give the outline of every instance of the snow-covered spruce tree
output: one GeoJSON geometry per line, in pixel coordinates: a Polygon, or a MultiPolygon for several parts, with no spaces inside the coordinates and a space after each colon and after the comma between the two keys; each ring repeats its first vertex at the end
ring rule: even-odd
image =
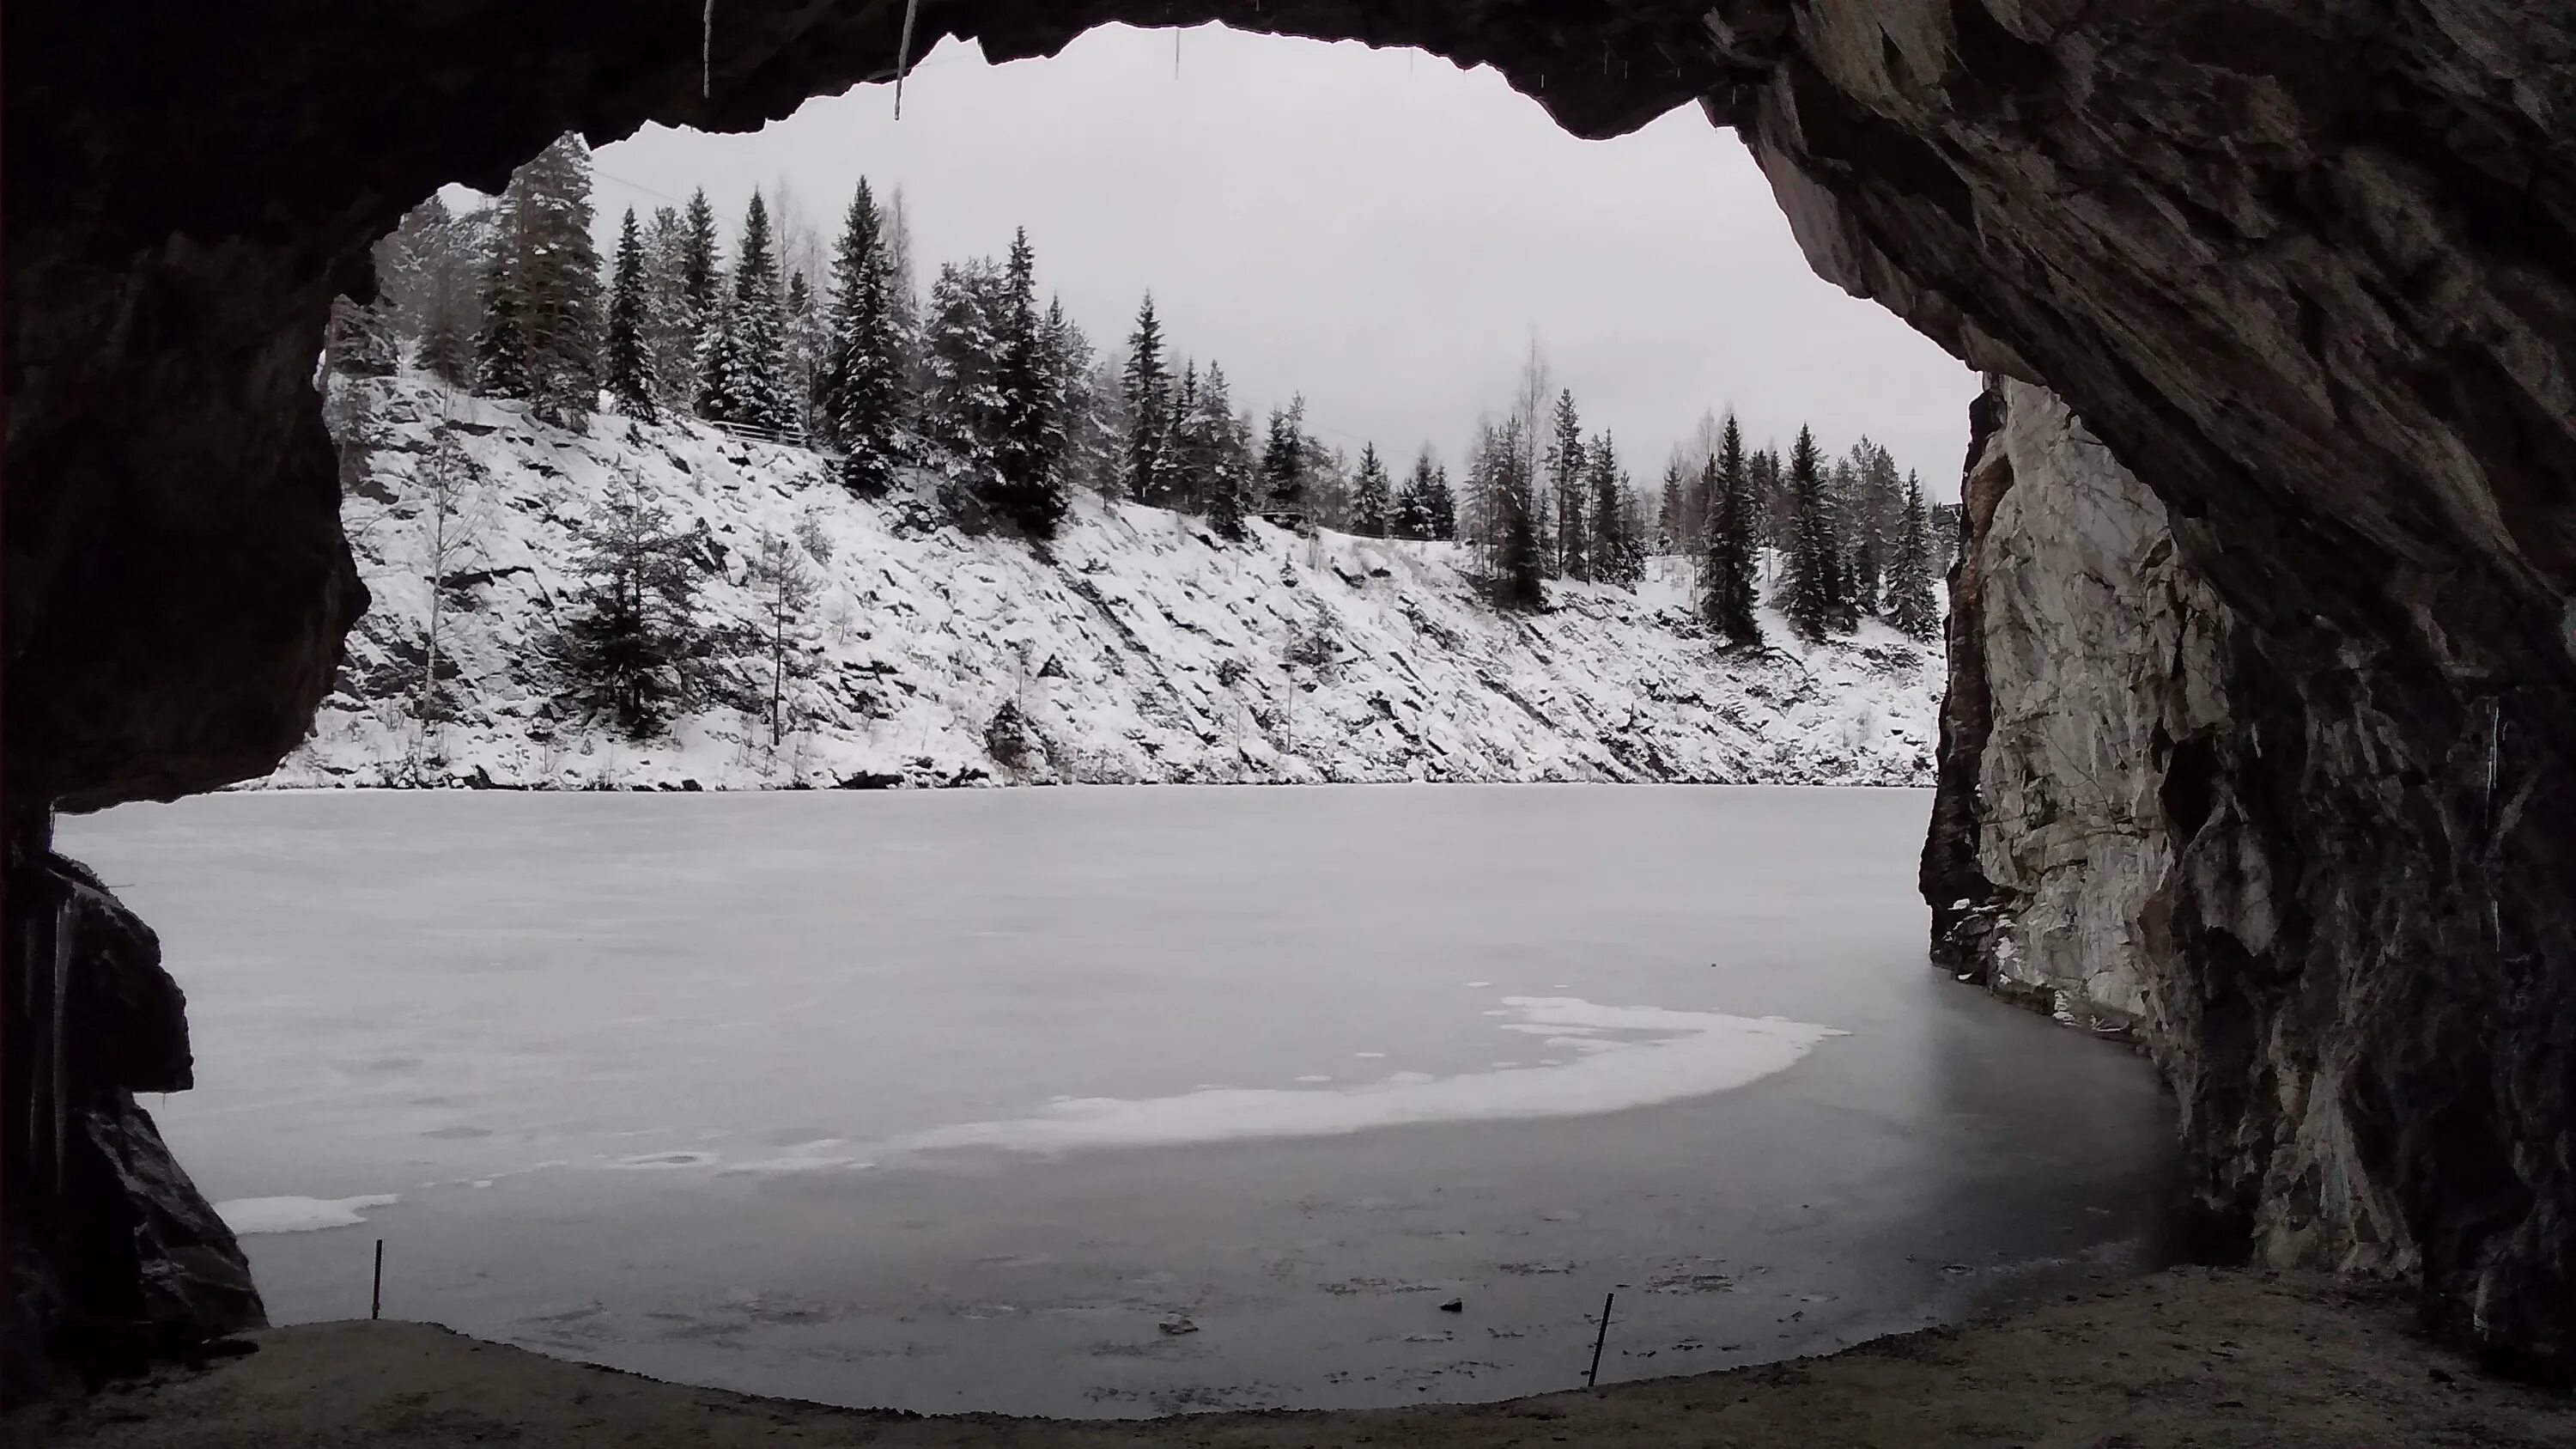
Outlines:
{"type": "Polygon", "coordinates": [[[1085,331],[1065,314],[1060,299],[1051,298],[1044,330],[1059,412],[1064,422],[1065,442],[1056,465],[1069,493],[1081,489],[1108,498],[1116,497],[1120,467],[1119,448],[1118,386],[1115,371],[1099,360],[1085,331]]]}
{"type": "Polygon", "coordinates": [[[382,305],[387,309],[396,338],[422,366],[452,386],[466,387],[473,377],[474,339],[481,323],[480,293],[486,257],[486,232],[490,219],[482,214],[456,215],[435,196],[409,212],[375,250],[382,305]]]}
{"type": "Polygon", "coordinates": [[[1353,485],[1351,500],[1351,531],[1362,536],[1387,537],[1394,533],[1395,512],[1390,479],[1373,443],[1365,443],[1353,485]]]}
{"type": "Polygon", "coordinates": [[[1431,540],[1453,540],[1458,536],[1457,503],[1444,466],[1435,464],[1423,493],[1422,511],[1425,530],[1421,537],[1431,540]]]}
{"type": "Polygon", "coordinates": [[[682,217],[678,244],[681,258],[680,286],[694,315],[706,322],[716,314],[721,282],[718,229],[715,216],[703,188],[694,189],[682,217]]]}
{"type": "Polygon", "coordinates": [[[1703,474],[1711,504],[1702,572],[1701,616],[1713,635],[1732,647],[1758,646],[1762,637],[1757,612],[1757,570],[1754,539],[1754,509],[1749,468],[1738,421],[1731,411],[1725,418],[1719,447],[1706,463],[1703,474]]]}
{"type": "Polygon", "coordinates": [[[800,270],[789,275],[785,296],[782,383],[783,405],[790,418],[790,429],[810,436],[816,431],[815,396],[822,342],[821,319],[804,272],[800,270]]]}
{"type": "Polygon", "coordinates": [[[1683,498],[1683,465],[1677,448],[1675,453],[1668,461],[1659,493],[1657,519],[1658,547],[1669,551],[1687,536],[1681,525],[1683,498]]]}
{"type": "Polygon", "coordinates": [[[1036,539],[1051,538],[1068,508],[1068,497],[1056,467],[1064,442],[1062,421],[1056,410],[1056,389],[1041,317],[1035,304],[1033,251],[1024,228],[1017,229],[1006,264],[1002,302],[1000,348],[995,381],[1001,415],[993,466],[984,483],[987,509],[1036,539]]]}
{"type": "Polygon", "coordinates": [[[526,398],[531,391],[527,338],[523,322],[526,305],[519,268],[513,263],[519,231],[511,216],[516,207],[507,191],[495,208],[500,212],[489,241],[480,294],[481,321],[474,340],[473,378],[479,393],[499,398],[526,398]]]}
{"type": "Polygon", "coordinates": [[[711,421],[782,431],[793,425],[785,378],[783,303],[765,201],[756,191],[748,204],[729,292],[718,315],[716,344],[702,351],[700,413],[711,421]]]}
{"type": "Polygon", "coordinates": [[[1415,464],[1405,480],[1397,486],[1392,503],[1390,537],[1409,540],[1418,540],[1430,538],[1427,491],[1435,464],[1427,443],[1418,454],[1415,464]]]}
{"type": "Polygon", "coordinates": [[[603,360],[607,389],[616,407],[627,415],[649,422],[658,420],[660,388],[646,334],[646,315],[649,305],[645,252],[635,212],[630,207],[623,216],[612,277],[603,360]]]}
{"type": "Polygon", "coordinates": [[[1846,633],[1857,630],[1860,615],[1855,566],[1860,540],[1855,529],[1857,478],[1847,459],[1835,461],[1826,468],[1823,503],[1832,607],[1831,628],[1846,633]]]}
{"type": "Polygon", "coordinates": [[[1502,474],[1495,495],[1499,533],[1496,548],[1496,566],[1492,586],[1495,602],[1506,609],[1537,610],[1543,606],[1548,561],[1538,532],[1537,514],[1541,506],[1534,479],[1516,448],[1501,461],[1502,474]]]}
{"type": "Polygon", "coordinates": [[[784,537],[764,533],[759,551],[747,568],[747,585],[761,612],[761,644],[766,668],[765,691],[772,747],[779,745],[794,713],[789,695],[790,683],[812,674],[820,642],[814,636],[807,616],[820,585],[804,560],[804,551],[784,537]]]}
{"type": "Polygon", "coordinates": [[[1128,358],[1122,379],[1127,416],[1123,486],[1128,497],[1143,502],[1160,502],[1168,486],[1170,425],[1169,400],[1171,381],[1162,330],[1149,293],[1145,294],[1128,342],[1128,358]]]}
{"type": "Polygon", "coordinates": [[[1328,446],[1319,438],[1309,433],[1304,467],[1306,508],[1308,516],[1317,527],[1349,531],[1351,521],[1352,465],[1344,451],[1336,446],[1328,446]]]}
{"type": "Polygon", "coordinates": [[[1194,359],[1185,359],[1179,380],[1173,389],[1167,414],[1166,463],[1163,496],[1144,500],[1179,512],[1197,508],[1202,468],[1206,463],[1204,440],[1199,419],[1199,377],[1194,359]]]}
{"type": "Polygon", "coordinates": [[[1908,474],[1895,548],[1887,578],[1885,612],[1889,624],[1911,638],[1929,641],[1940,633],[1940,618],[1932,584],[1931,548],[1926,502],[1918,477],[1908,474]]]}
{"type": "Polygon", "coordinates": [[[989,259],[943,264],[931,288],[922,343],[925,383],[920,402],[920,423],[931,465],[939,472],[941,501],[953,519],[974,530],[987,525],[986,502],[1004,431],[1004,406],[999,385],[1007,295],[1005,274],[989,259]]]}
{"type": "Polygon", "coordinates": [[[1810,429],[1801,426],[1787,464],[1787,485],[1792,500],[1793,522],[1781,610],[1798,633],[1811,641],[1821,641],[1837,625],[1840,606],[1832,524],[1824,468],[1810,429]]]}
{"type": "Polygon", "coordinates": [[[1304,398],[1298,393],[1286,409],[1274,408],[1270,414],[1260,471],[1264,510],[1294,513],[1305,511],[1308,505],[1306,475],[1309,452],[1303,426],[1304,398]]]}
{"type": "Polygon", "coordinates": [[[687,289],[690,237],[678,210],[667,206],[657,208],[644,240],[645,280],[641,332],[652,363],[656,409],[663,415],[686,415],[694,411],[697,394],[696,355],[703,320],[687,289]]]}
{"type": "Polygon", "coordinates": [[[1252,476],[1247,423],[1234,412],[1229,383],[1220,364],[1212,360],[1197,380],[1186,410],[1189,422],[1184,434],[1187,505],[1204,514],[1219,535],[1230,539],[1242,537],[1244,519],[1250,511],[1252,476]]]}
{"type": "Polygon", "coordinates": [[[362,305],[345,296],[334,297],[325,332],[325,360],[330,373],[353,378],[388,377],[399,369],[399,346],[386,308],[381,302],[362,305]]]}
{"type": "Polygon", "coordinates": [[[1584,554],[1584,458],[1579,415],[1569,389],[1561,390],[1554,407],[1549,444],[1544,459],[1554,526],[1552,570],[1557,576],[1579,578],[1589,577],[1584,554]]]}
{"type": "Polygon", "coordinates": [[[599,352],[602,317],[601,270],[594,242],[589,148],[577,133],[566,133],[515,173],[509,187],[519,195],[509,218],[518,233],[513,265],[519,270],[520,327],[525,339],[528,400],[534,417],[579,431],[597,405],[600,388],[599,352]]]}
{"type": "Polygon", "coordinates": [[[570,612],[549,642],[561,702],[577,719],[606,719],[632,740],[651,739],[702,696],[710,633],[694,612],[701,575],[697,536],[677,529],[665,509],[647,494],[638,478],[626,474],[612,486],[600,510],[578,524],[576,563],[584,581],[570,612]]]}
{"type": "Polygon", "coordinates": [[[818,413],[827,437],[845,452],[840,474],[845,485],[861,496],[878,496],[890,485],[899,459],[899,425],[908,367],[892,296],[892,264],[871,187],[862,179],[854,195],[832,262],[832,288],[818,388],[818,413]]]}
{"type": "Polygon", "coordinates": [[[1613,436],[1606,430],[1596,436],[1586,449],[1591,537],[1587,557],[1592,579],[1630,589],[1642,578],[1644,554],[1627,475],[1618,460],[1613,436]]]}

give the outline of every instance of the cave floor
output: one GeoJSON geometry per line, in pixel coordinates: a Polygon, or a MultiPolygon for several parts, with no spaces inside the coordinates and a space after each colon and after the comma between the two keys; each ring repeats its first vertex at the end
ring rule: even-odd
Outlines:
{"type": "Polygon", "coordinates": [[[2183,1268],[1999,1318],[1875,1341],[1825,1358],[1484,1404],[1392,1410],[1213,1414],[1154,1420],[1081,1422],[987,1417],[900,1417],[690,1388],[560,1361],[419,1324],[351,1322],[292,1327],[255,1334],[258,1352],[111,1390],[79,1405],[22,1411],[8,1422],[10,1444],[183,1449],[358,1445],[711,1446],[782,1444],[1100,1449],[1133,1445],[1258,1449],[1371,1443],[1434,1446],[1582,1445],[1846,1446],[2004,1445],[2139,1449],[2155,1446],[2450,1446],[2527,1449],[2576,1444],[2576,1399],[2497,1381],[2417,1334],[2402,1296],[2316,1278],[2183,1268]]]}

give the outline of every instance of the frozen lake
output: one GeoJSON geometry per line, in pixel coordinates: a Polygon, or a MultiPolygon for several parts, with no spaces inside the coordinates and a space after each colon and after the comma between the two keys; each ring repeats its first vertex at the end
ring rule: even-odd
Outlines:
{"type": "Polygon", "coordinates": [[[853,1405],[1089,1415],[1493,1398],[1579,1383],[1604,1292],[1617,1289],[1604,1381],[1812,1353],[2154,1261],[2171,1123],[2146,1063],[1952,983],[1926,966],[1914,872],[1929,792],[1648,787],[1381,787],[751,795],[276,794],[219,796],[63,821],[58,837],[157,928],[192,1009],[198,1090],[147,1102],[197,1181],[239,1227],[277,1322],[364,1316],[373,1239],[387,1240],[386,1313],[666,1377],[853,1405]]]}

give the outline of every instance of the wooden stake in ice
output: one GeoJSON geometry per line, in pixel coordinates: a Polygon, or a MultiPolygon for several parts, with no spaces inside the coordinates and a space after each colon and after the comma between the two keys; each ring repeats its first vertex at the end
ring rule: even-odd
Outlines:
{"type": "Polygon", "coordinates": [[[1597,1386],[1597,1375],[1606,1339],[1606,1332],[1610,1321],[1612,1304],[1615,1299],[1615,1291],[1605,1294],[1604,1306],[1600,1316],[1596,1342],[1586,1380],[1587,1388],[1597,1386]]]}
{"type": "Polygon", "coordinates": [[[381,1317],[381,1294],[384,1253],[384,1240],[378,1237],[374,1244],[374,1263],[370,1318],[374,1320],[381,1317]]]}

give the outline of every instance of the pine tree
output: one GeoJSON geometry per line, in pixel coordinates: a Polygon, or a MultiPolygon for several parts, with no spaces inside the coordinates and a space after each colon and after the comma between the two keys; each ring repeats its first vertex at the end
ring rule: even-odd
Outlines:
{"type": "Polygon", "coordinates": [[[1272,409],[1260,468],[1265,509],[1290,513],[1304,512],[1306,505],[1307,444],[1302,424],[1304,401],[1298,394],[1287,409],[1272,409]]]}
{"type": "Polygon", "coordinates": [[[1824,471],[1811,430],[1802,426],[1792,449],[1787,468],[1787,486],[1792,500],[1793,528],[1782,612],[1802,637],[1820,642],[1838,621],[1838,587],[1824,471]]]}
{"type": "Polygon", "coordinates": [[[649,422],[658,420],[659,383],[645,333],[648,298],[644,248],[635,212],[630,207],[623,216],[611,288],[604,360],[607,388],[620,411],[649,422]]]}
{"type": "Polygon", "coordinates": [[[986,506],[1035,538],[1051,537],[1069,505],[1055,465],[1064,441],[1062,422],[1055,410],[1054,386],[1040,316],[1035,307],[1033,253],[1024,228],[1016,232],[1006,267],[996,385],[1000,410],[999,434],[985,498],[986,506]]]}
{"type": "Polygon", "coordinates": [[[631,739],[643,740],[659,734],[673,715],[700,700],[709,637],[693,610],[700,577],[691,535],[680,531],[634,476],[626,476],[609,493],[603,511],[579,525],[577,565],[584,581],[573,611],[552,642],[564,702],[584,718],[606,717],[631,739]]]}
{"type": "Polygon", "coordinates": [[[1719,448],[1710,456],[1703,475],[1711,504],[1703,571],[1702,616],[1713,634],[1737,648],[1760,644],[1762,636],[1756,610],[1757,599],[1752,484],[1739,425],[1731,411],[1725,419],[1719,448]]]}
{"type": "Polygon", "coordinates": [[[1928,641],[1939,636],[1941,622],[1931,580],[1931,549],[1926,503],[1918,477],[1908,474],[1897,541],[1887,580],[1886,605],[1888,623],[1911,638],[1928,641]]]}
{"type": "Polygon", "coordinates": [[[870,186],[862,179],[853,198],[833,259],[832,292],[818,381],[820,419],[827,437],[845,452],[840,474],[845,485],[863,496],[878,496],[891,484],[898,459],[898,433],[907,367],[892,295],[893,267],[870,186]]]}
{"type": "Polygon", "coordinates": [[[1122,379],[1128,418],[1124,487],[1128,496],[1142,502],[1155,502],[1163,496],[1168,485],[1170,428],[1169,407],[1170,376],[1164,352],[1163,336],[1149,292],[1143,299],[1128,345],[1129,356],[1122,379]]]}
{"type": "Polygon", "coordinates": [[[1579,418],[1570,390],[1562,390],[1554,407],[1552,440],[1545,458],[1554,505],[1556,528],[1555,571],[1559,576],[1579,578],[1589,577],[1584,552],[1584,457],[1579,418]]]}
{"type": "Polygon", "coordinates": [[[1372,442],[1365,444],[1352,494],[1351,532],[1362,536],[1385,537],[1393,533],[1394,513],[1390,479],[1372,442]]]}
{"type": "Polygon", "coordinates": [[[1687,535],[1682,525],[1683,503],[1683,468],[1678,452],[1668,463],[1659,494],[1658,529],[1660,543],[1668,548],[1687,535]]]}

